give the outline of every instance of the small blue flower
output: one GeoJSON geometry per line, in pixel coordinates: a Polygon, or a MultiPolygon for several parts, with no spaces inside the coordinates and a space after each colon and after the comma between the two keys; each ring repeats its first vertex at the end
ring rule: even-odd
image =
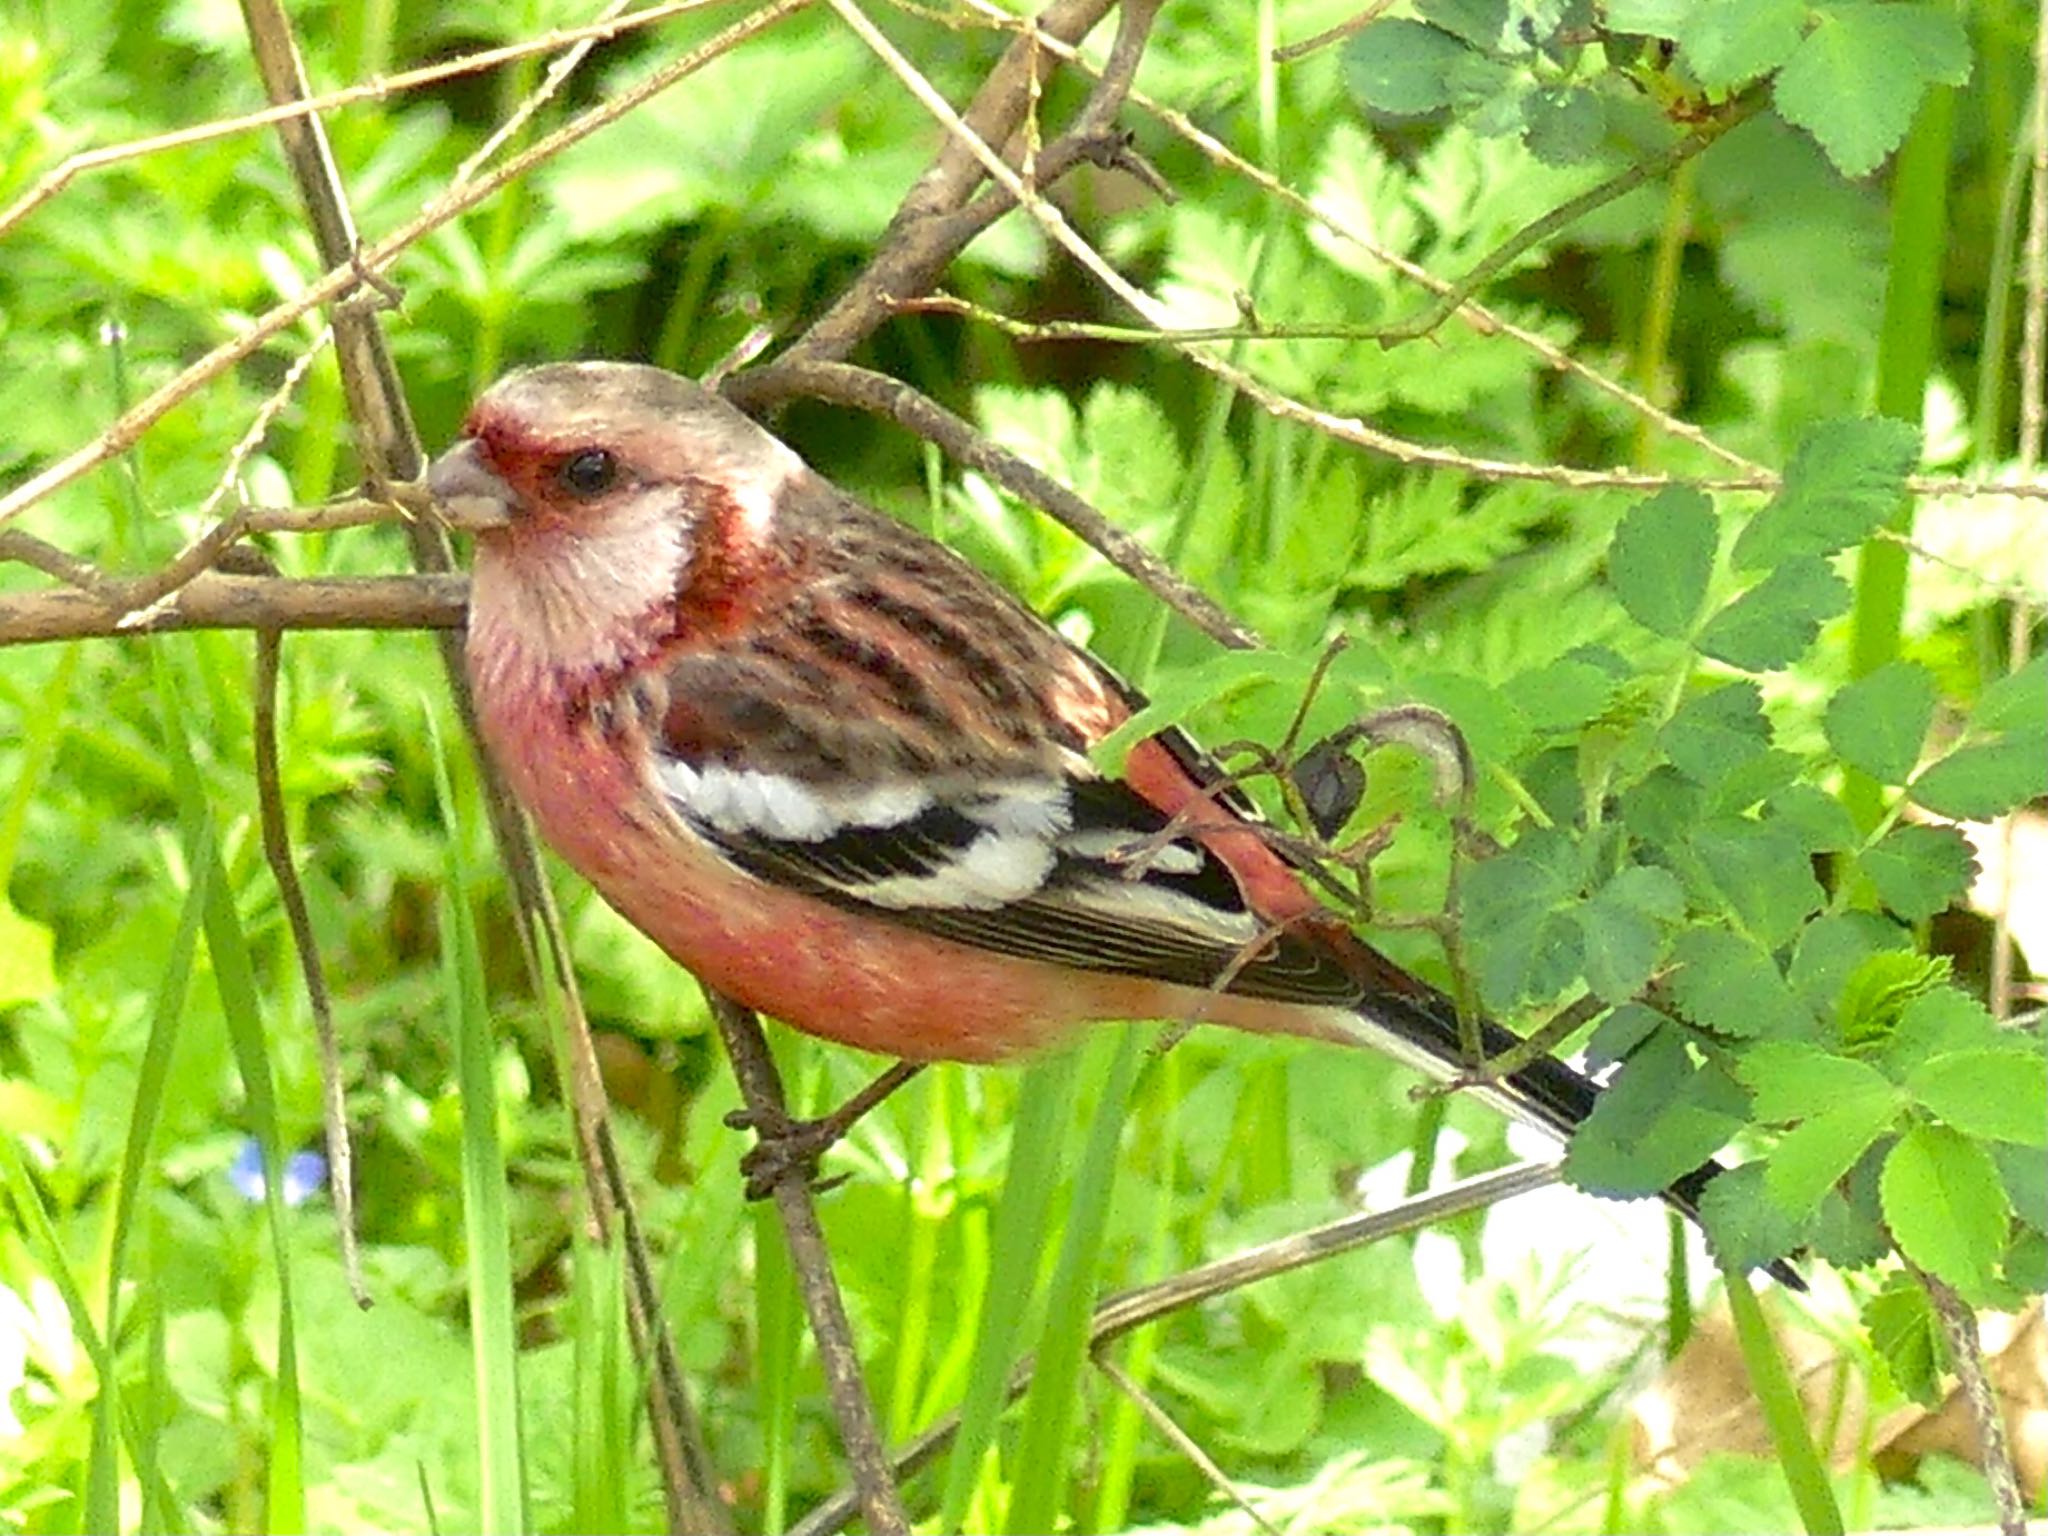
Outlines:
{"type": "MultiPolygon", "coordinates": [[[[304,1203],[324,1185],[329,1170],[325,1157],[317,1151],[305,1150],[291,1155],[285,1166],[282,1191],[285,1204],[294,1207],[304,1203]]],[[[261,1149],[254,1137],[245,1137],[238,1153],[228,1172],[230,1183],[248,1202],[259,1202],[265,1198],[265,1179],[261,1149]]]]}

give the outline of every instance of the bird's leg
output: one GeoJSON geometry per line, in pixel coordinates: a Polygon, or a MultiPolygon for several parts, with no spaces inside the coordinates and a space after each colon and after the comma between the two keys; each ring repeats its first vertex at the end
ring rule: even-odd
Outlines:
{"type": "Polygon", "coordinates": [[[924,1064],[899,1060],[830,1113],[813,1119],[795,1120],[777,1114],[771,1122],[746,1108],[729,1112],[724,1123],[733,1128],[754,1130],[757,1143],[741,1157],[740,1168],[746,1179],[745,1194],[748,1200],[766,1199],[785,1178],[799,1174],[820,1189],[836,1186],[844,1177],[822,1182],[816,1180],[819,1159],[860,1119],[923,1069],[924,1064]]]}

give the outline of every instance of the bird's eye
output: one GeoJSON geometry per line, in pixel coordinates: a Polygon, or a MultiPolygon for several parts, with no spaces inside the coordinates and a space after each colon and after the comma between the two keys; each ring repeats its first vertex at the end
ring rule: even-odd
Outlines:
{"type": "Polygon", "coordinates": [[[601,494],[612,487],[618,478],[618,465],[614,455],[603,449],[586,449],[574,453],[564,460],[558,471],[558,480],[571,494],[587,499],[601,494]]]}

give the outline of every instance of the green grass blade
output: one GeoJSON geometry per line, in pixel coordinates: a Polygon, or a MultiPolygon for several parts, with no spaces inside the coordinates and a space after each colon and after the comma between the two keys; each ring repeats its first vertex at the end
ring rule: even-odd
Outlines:
{"type": "Polygon", "coordinates": [[[202,888],[202,921],[216,985],[246,1099],[251,1132],[259,1145],[265,1173],[265,1209],[276,1269],[279,1305],[276,1378],[269,1408],[269,1441],[266,1460],[266,1527],[274,1533],[298,1533],[305,1529],[302,1410],[297,1366],[289,1228],[282,1190],[284,1159],[256,969],[227,876],[211,811],[194,759],[179,686],[167,656],[167,644],[151,648],[156,685],[181,822],[192,853],[195,885],[202,888]]]}
{"type": "Polygon", "coordinates": [[[1062,1159],[1061,1150],[1073,1103],[1078,1056],[1070,1050],[1032,1066],[1022,1076],[1014,1119],[1008,1170],[995,1213],[989,1280],[983,1295],[959,1428],[949,1460],[938,1529],[961,1530],[1005,1401],[1008,1377],[1016,1359],[1016,1338],[1034,1293],[1062,1159]]]}
{"type": "Polygon", "coordinates": [[[1745,1273],[1727,1274],[1727,1291],[1743,1357],[1775,1452],[1808,1536],[1842,1536],[1844,1525],[1826,1470],[1807,1428],[1803,1405],[1764,1317],[1762,1309],[1745,1273]]]}
{"type": "Polygon", "coordinates": [[[521,1433],[506,1172],[498,1132],[494,1042],[487,1010],[481,956],[470,906],[460,821],[439,731],[431,730],[438,797],[446,836],[446,886],[440,906],[444,995],[455,1060],[463,1126],[461,1164],[470,1324],[476,1400],[480,1529],[494,1533],[525,1532],[529,1525],[521,1433]]]}
{"type": "Polygon", "coordinates": [[[1140,1030],[1127,1027],[1119,1032],[1074,1187],[1073,1200],[1052,1282],[1017,1455],[1008,1529],[1016,1536],[1055,1530],[1069,1479],[1068,1455],[1079,1404],[1079,1378],[1084,1363],[1101,1249],[1117,1173],[1117,1155],[1130,1096],[1144,1058],[1140,1030]]]}
{"type": "Polygon", "coordinates": [[[614,1250],[580,1239],[575,1249],[570,1302],[574,1385],[577,1409],[573,1427],[571,1509],[573,1531],[622,1532],[629,1529],[634,1476],[635,1404],[641,1386],[626,1335],[624,1267],[614,1250]]]}

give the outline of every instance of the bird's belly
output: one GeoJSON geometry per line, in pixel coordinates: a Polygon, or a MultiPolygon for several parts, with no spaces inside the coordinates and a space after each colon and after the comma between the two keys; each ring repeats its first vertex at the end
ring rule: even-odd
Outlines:
{"type": "Polygon", "coordinates": [[[504,691],[481,691],[486,736],[517,798],[526,805],[548,843],[627,919],[708,985],[806,1032],[866,1050],[914,1060],[990,1061],[1040,1049],[1083,1021],[1108,1018],[1145,1018],[1180,1012],[1165,995],[1182,991],[1139,978],[1066,969],[963,945],[758,880],[729,864],[683,824],[637,767],[633,751],[506,699],[504,691]]]}

